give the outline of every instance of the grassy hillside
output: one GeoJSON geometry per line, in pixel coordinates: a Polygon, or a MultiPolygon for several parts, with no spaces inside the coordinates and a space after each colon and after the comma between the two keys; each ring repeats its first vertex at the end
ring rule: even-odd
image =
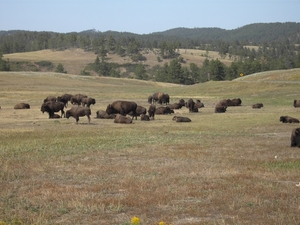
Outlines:
{"type": "Polygon", "coordinates": [[[299,188],[300,176],[299,149],[290,147],[291,130],[300,124],[283,124],[279,122],[279,116],[288,115],[300,119],[299,109],[293,107],[293,99],[300,99],[299,87],[300,69],[255,74],[230,81],[219,82],[215,81],[189,86],[135,80],[38,72],[0,72],[1,89],[0,94],[0,142],[0,220],[6,224],[97,224],[129,224],[134,215],[140,219],[140,224],[157,224],[162,221],[172,225],[195,224],[296,224],[300,221],[299,210],[299,188]],[[205,106],[199,113],[189,113],[187,108],[177,109],[173,115],[156,115],[155,120],[144,122],[139,119],[128,125],[116,124],[111,120],[95,119],[96,110],[105,110],[108,104],[119,99],[134,101],[148,109],[147,97],[157,91],[162,91],[170,95],[172,104],[180,99],[201,99],[205,106]],[[87,123],[87,117],[81,117],[77,126],[74,118],[48,119],[48,115],[41,112],[40,107],[44,98],[50,95],[58,96],[66,93],[75,94],[80,92],[96,99],[96,104],[91,106],[92,114],[91,124],[87,123]],[[214,105],[223,98],[242,98],[242,106],[229,108],[225,114],[214,114],[214,105]],[[190,117],[192,122],[183,124],[172,121],[174,114],[190,117]],[[27,110],[13,110],[14,104],[27,101],[32,107],[27,110]],[[252,109],[252,104],[262,102],[265,106],[260,109],[252,109]]]}
{"type": "MultiPolygon", "coordinates": [[[[54,65],[53,72],[59,63],[62,63],[64,67],[68,74],[79,74],[85,67],[87,65],[94,62],[96,58],[96,54],[90,52],[86,52],[81,49],[70,49],[68,50],[60,51],[44,50],[32,52],[18,53],[8,54],[4,54],[3,59],[7,60],[8,59],[12,62],[28,62],[35,65],[38,61],[51,61],[54,65]]],[[[206,57],[204,57],[207,51],[199,50],[180,49],[179,51],[188,67],[190,63],[194,63],[201,66],[206,57]]],[[[147,69],[157,65],[163,66],[165,62],[170,62],[170,60],[163,60],[160,62],[158,62],[156,54],[152,51],[143,52],[143,54],[147,60],[143,63],[148,66],[147,69]]],[[[112,62],[120,64],[132,63],[131,57],[121,57],[116,54],[109,54],[107,57],[107,62],[112,62]]],[[[215,59],[220,58],[217,52],[210,51],[212,52],[208,52],[208,59],[215,59]]],[[[219,59],[223,62],[228,65],[232,62],[228,59],[219,59]]],[[[30,70],[31,67],[27,65],[28,66],[22,69],[26,70],[30,70]]]]}

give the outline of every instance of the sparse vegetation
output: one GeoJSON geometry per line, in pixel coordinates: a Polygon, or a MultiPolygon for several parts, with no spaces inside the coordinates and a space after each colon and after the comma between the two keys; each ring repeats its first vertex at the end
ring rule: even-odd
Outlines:
{"type": "Polygon", "coordinates": [[[38,225],[57,224],[109,224],[128,225],[138,221],[141,225],[162,223],[175,225],[188,224],[296,224],[300,221],[299,208],[299,165],[299,148],[291,148],[289,140],[291,132],[299,124],[283,124],[279,122],[280,115],[288,115],[298,118],[299,110],[292,105],[294,99],[299,99],[300,69],[273,71],[242,77],[233,81],[214,81],[188,86],[129,79],[49,73],[15,72],[0,72],[1,87],[0,98],[1,112],[0,125],[1,129],[0,138],[0,224],[34,224],[38,225]],[[134,101],[148,109],[147,97],[158,90],[170,94],[172,104],[180,99],[201,99],[205,106],[199,113],[188,113],[188,109],[184,108],[175,111],[176,115],[188,116],[193,122],[186,124],[179,124],[171,120],[174,115],[157,115],[154,121],[144,122],[138,119],[129,125],[114,124],[111,120],[94,119],[97,110],[105,110],[107,105],[113,101],[121,99],[134,101]],[[44,98],[49,95],[58,96],[65,93],[75,94],[79,92],[95,98],[97,103],[91,107],[93,117],[89,126],[86,118],[81,118],[78,125],[71,119],[50,119],[39,110],[44,98]],[[214,105],[221,99],[238,97],[242,99],[242,106],[229,108],[225,114],[214,114],[214,105]],[[13,104],[21,101],[29,102],[32,107],[28,110],[13,110],[13,104]],[[261,101],[265,106],[260,109],[252,109],[250,105],[261,101]]]}

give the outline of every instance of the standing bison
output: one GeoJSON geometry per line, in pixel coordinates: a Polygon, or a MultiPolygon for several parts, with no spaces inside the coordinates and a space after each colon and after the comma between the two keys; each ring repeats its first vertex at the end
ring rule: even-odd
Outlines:
{"type": "Polygon", "coordinates": [[[94,106],[96,104],[96,100],[93,98],[87,97],[83,97],[81,100],[82,107],[83,106],[91,107],[89,106],[93,104],[94,106]]]}
{"type": "Polygon", "coordinates": [[[149,117],[153,119],[153,121],[155,116],[156,106],[152,104],[149,106],[148,113],[149,117]]]}
{"type": "Polygon", "coordinates": [[[16,104],[14,107],[14,109],[30,109],[30,105],[28,103],[24,103],[23,102],[16,104]]]}
{"type": "Polygon", "coordinates": [[[106,111],[109,115],[112,114],[120,114],[124,116],[125,116],[131,112],[132,112],[132,119],[135,117],[137,120],[137,114],[136,109],[137,111],[137,105],[135,102],[125,101],[116,101],[111,104],[108,105],[106,111]]]}
{"type": "Polygon", "coordinates": [[[67,110],[66,114],[66,118],[69,119],[69,117],[74,117],[76,120],[76,124],[78,124],[79,118],[80,117],[82,117],[87,116],[88,120],[89,125],[90,124],[90,120],[91,110],[89,107],[85,107],[79,106],[77,107],[73,107],[69,110],[67,110]]]}
{"type": "Polygon", "coordinates": [[[300,128],[296,128],[294,129],[293,129],[290,140],[291,140],[291,147],[300,147],[300,128]]]}
{"type": "Polygon", "coordinates": [[[44,103],[43,103],[41,107],[41,109],[42,113],[47,112],[48,112],[49,116],[49,118],[53,118],[54,116],[54,112],[58,112],[61,111],[61,118],[64,115],[65,116],[64,108],[65,106],[63,102],[56,102],[52,101],[48,101],[44,103]]]}

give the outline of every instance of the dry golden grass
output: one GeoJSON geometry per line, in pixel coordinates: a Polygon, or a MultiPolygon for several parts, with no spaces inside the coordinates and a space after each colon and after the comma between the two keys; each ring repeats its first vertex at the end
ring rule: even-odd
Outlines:
{"type": "Polygon", "coordinates": [[[157,224],[161,221],[174,225],[197,224],[300,224],[300,201],[298,184],[300,180],[299,148],[291,148],[289,139],[292,130],[300,124],[283,124],[279,122],[280,115],[288,115],[299,118],[299,109],[292,107],[293,99],[300,99],[299,90],[300,70],[273,72],[260,75],[245,77],[234,81],[212,82],[190,86],[183,86],[128,79],[119,79],[48,73],[0,73],[1,90],[0,95],[0,131],[0,220],[10,224],[14,221],[22,221],[18,224],[111,224],[122,225],[129,224],[133,216],[139,217],[142,225],[157,224]],[[94,119],[96,111],[100,109],[104,110],[108,104],[117,99],[132,100],[143,106],[148,108],[147,97],[156,91],[163,91],[171,95],[171,103],[190,98],[201,99],[205,106],[199,113],[189,113],[185,107],[174,112],[192,119],[191,123],[180,124],[172,121],[173,115],[157,115],[154,121],[144,122],[139,119],[130,125],[114,124],[112,120],[94,119]],[[81,93],[96,98],[96,104],[91,106],[92,116],[91,124],[87,125],[87,118],[80,118],[78,126],[73,118],[50,119],[39,110],[45,96],[52,95],[58,96],[65,93],[81,93]],[[241,107],[230,107],[225,114],[214,114],[214,106],[220,99],[240,97],[243,102],[241,107]],[[19,102],[28,102],[32,107],[27,110],[13,110],[14,105],[19,102]],[[251,105],[258,102],[264,103],[264,108],[253,110],[251,105]],[[281,77],[278,81],[273,77],[281,77]]]}
{"type": "MultiPolygon", "coordinates": [[[[32,52],[18,53],[8,54],[4,54],[3,59],[13,61],[25,61],[33,63],[44,60],[53,62],[55,67],[61,62],[68,74],[80,74],[83,69],[90,63],[94,62],[96,58],[96,54],[90,52],[86,52],[81,49],[67,49],[69,50],[60,51],[44,50],[32,52]]],[[[200,67],[206,58],[203,56],[207,53],[203,50],[183,49],[179,49],[179,52],[189,67],[189,63],[194,63],[200,67]]],[[[157,59],[158,55],[157,50],[152,51],[146,50],[141,53],[148,59],[144,63],[151,68],[158,65],[162,66],[166,63],[168,63],[172,60],[168,59],[165,59],[160,62],[159,63],[157,59]]],[[[112,62],[120,64],[128,63],[132,63],[131,58],[127,56],[125,57],[121,57],[116,54],[108,54],[107,59],[108,62],[112,62]]],[[[223,62],[228,66],[232,61],[228,59],[221,59],[217,52],[210,51],[208,54],[209,59],[218,59],[223,62]]]]}

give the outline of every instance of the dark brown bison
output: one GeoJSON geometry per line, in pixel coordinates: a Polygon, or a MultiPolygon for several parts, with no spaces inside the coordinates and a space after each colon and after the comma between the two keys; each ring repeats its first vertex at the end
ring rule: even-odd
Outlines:
{"type": "Polygon", "coordinates": [[[124,116],[125,116],[131,112],[132,112],[132,119],[135,117],[137,120],[137,112],[136,114],[137,105],[135,102],[125,101],[116,101],[111,104],[108,105],[106,111],[109,114],[120,114],[124,116]]]}
{"type": "Polygon", "coordinates": [[[223,101],[221,101],[215,105],[215,113],[225,113],[227,108],[227,103],[223,101]]]}
{"type": "Polygon", "coordinates": [[[72,96],[70,100],[70,101],[73,105],[77,105],[80,106],[81,104],[82,97],[83,98],[87,98],[88,96],[81,94],[76,94],[72,96]]]}
{"type": "Polygon", "coordinates": [[[148,98],[148,103],[151,104],[153,103],[153,98],[151,94],[148,98]]]}
{"type": "Polygon", "coordinates": [[[160,104],[164,104],[168,105],[170,101],[170,97],[169,94],[163,94],[160,100],[159,101],[160,104]]]}
{"type": "Polygon", "coordinates": [[[202,100],[196,100],[195,105],[194,103],[194,108],[199,108],[197,109],[204,107],[204,104],[200,101],[202,100]]]}
{"type": "Polygon", "coordinates": [[[14,109],[30,109],[30,105],[28,103],[24,103],[23,102],[16,104],[14,107],[14,109]]]}
{"type": "Polygon", "coordinates": [[[148,113],[149,117],[153,119],[153,121],[155,116],[156,106],[152,104],[151,104],[148,109],[148,113]]]}
{"type": "Polygon", "coordinates": [[[177,122],[191,122],[191,119],[187,117],[177,116],[175,116],[171,119],[177,122]]]}
{"type": "Polygon", "coordinates": [[[300,107],[300,100],[294,100],[294,104],[293,104],[295,108],[298,107],[300,107]]]}
{"type": "Polygon", "coordinates": [[[169,107],[172,109],[181,109],[184,105],[185,107],[185,103],[184,99],[180,99],[177,103],[169,104],[169,107]]]}
{"type": "Polygon", "coordinates": [[[291,147],[300,147],[300,128],[297,128],[293,129],[291,136],[291,147]]]}
{"type": "Polygon", "coordinates": [[[263,104],[261,103],[255,103],[257,104],[253,104],[252,107],[254,109],[258,109],[263,107],[263,104]]]}
{"type": "Polygon", "coordinates": [[[235,98],[230,100],[229,101],[228,107],[229,106],[241,106],[242,100],[239,98],[235,98]]]}
{"type": "Polygon", "coordinates": [[[152,99],[153,103],[157,103],[158,102],[160,104],[162,104],[162,100],[164,93],[162,92],[156,92],[158,93],[154,93],[152,96],[152,99]]]}
{"type": "Polygon", "coordinates": [[[64,107],[65,107],[64,103],[60,102],[49,101],[44,103],[43,103],[41,107],[41,109],[42,113],[47,112],[48,112],[49,116],[49,118],[53,118],[54,114],[54,112],[58,112],[61,111],[61,118],[64,114],[65,117],[64,107]]]}
{"type": "Polygon", "coordinates": [[[145,114],[141,114],[140,117],[142,121],[150,121],[150,117],[149,116],[145,114]]]}
{"type": "Polygon", "coordinates": [[[195,101],[194,103],[193,99],[189,98],[191,99],[188,99],[187,103],[186,101],[186,108],[190,109],[189,110],[189,112],[193,112],[194,107],[195,105],[195,101]]]}
{"type": "Polygon", "coordinates": [[[70,102],[73,95],[69,94],[63,94],[62,96],[58,96],[57,99],[57,101],[62,102],[64,103],[65,107],[67,107],[69,100],[70,102]]]}
{"type": "Polygon", "coordinates": [[[57,101],[57,98],[54,96],[49,96],[44,99],[44,103],[48,101],[55,101],[53,102],[57,101]]]}
{"type": "Polygon", "coordinates": [[[66,118],[73,117],[76,119],[76,124],[78,124],[79,118],[80,117],[82,117],[87,116],[89,125],[90,123],[91,118],[90,117],[91,113],[91,109],[88,107],[79,106],[77,107],[73,107],[69,110],[66,111],[66,118]]]}
{"type": "Polygon", "coordinates": [[[295,118],[288,116],[281,116],[279,121],[283,123],[299,123],[299,120],[295,118]]]}
{"type": "Polygon", "coordinates": [[[170,109],[170,107],[169,106],[163,107],[164,106],[156,108],[155,113],[156,114],[169,114],[174,113],[174,110],[170,109]]]}
{"type": "Polygon", "coordinates": [[[93,98],[87,97],[85,97],[81,99],[81,103],[83,107],[84,106],[90,107],[90,105],[95,105],[96,104],[96,100],[93,98]]]}
{"type": "Polygon", "coordinates": [[[96,113],[96,118],[101,119],[113,119],[117,116],[114,114],[109,114],[111,115],[107,114],[107,112],[102,110],[98,110],[96,113]]]}
{"type": "Polygon", "coordinates": [[[117,114],[114,120],[114,123],[118,123],[131,124],[132,122],[132,118],[130,118],[126,116],[119,114],[117,114]]]}
{"type": "MultiPolygon", "coordinates": [[[[139,116],[142,114],[146,114],[147,113],[147,109],[143,107],[138,105],[136,109],[136,115],[139,116]]],[[[133,112],[129,112],[131,113],[128,113],[128,115],[133,116],[133,112]]]]}
{"type": "Polygon", "coordinates": [[[61,116],[57,114],[54,114],[53,117],[49,118],[52,119],[62,118],[61,117],[61,116]]]}

